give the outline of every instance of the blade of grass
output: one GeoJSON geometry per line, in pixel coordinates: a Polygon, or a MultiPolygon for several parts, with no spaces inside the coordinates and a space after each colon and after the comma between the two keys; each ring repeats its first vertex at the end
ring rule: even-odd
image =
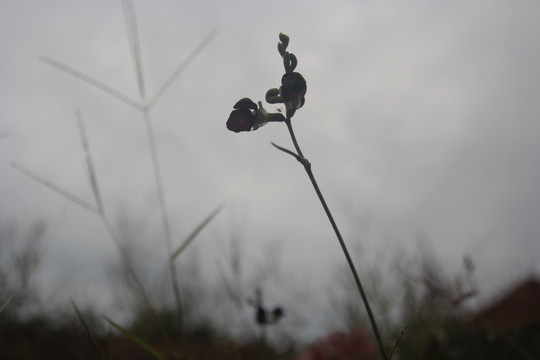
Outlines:
{"type": "Polygon", "coordinates": [[[105,360],[105,357],[100,350],[99,345],[98,347],[97,341],[93,333],[87,323],[82,314],[76,305],[72,300],[71,304],[79,320],[83,326],[85,330],[85,331],[90,338],[92,342],[93,346],[96,351],[98,356],[102,359],[105,360]]]}
{"type": "Polygon", "coordinates": [[[173,260],[179,256],[185,249],[195,238],[208,224],[224,207],[224,204],[218,207],[203,220],[174,252],[171,256],[171,260],[173,260]]]}
{"type": "Polygon", "coordinates": [[[135,101],[118,91],[100,81],[93,78],[75,69],[56,60],[44,56],[40,56],[39,60],[47,64],[71,75],[84,81],[89,84],[94,86],[118,99],[131,106],[137,109],[142,111],[144,108],[144,106],[135,101]]]}
{"type": "Polygon", "coordinates": [[[11,303],[18,292],[18,288],[17,291],[7,299],[7,300],[0,308],[0,314],[4,311],[7,306],[11,303]]]}
{"type": "Polygon", "coordinates": [[[81,140],[88,170],[89,178],[93,193],[97,206],[100,215],[104,215],[104,208],[100,191],[99,190],[96,174],[92,156],[89,148],[89,144],[84,125],[81,112],[77,109],[76,115],[81,137],[81,140]]]}
{"type": "Polygon", "coordinates": [[[106,317],[103,318],[112,326],[129,338],[143,349],[149,353],[153,358],[160,360],[167,360],[161,353],[156,350],[151,346],[141,339],[137,337],[122,327],[106,317]]]}
{"type": "MultiPolygon", "coordinates": [[[[156,190],[160,207],[165,241],[168,255],[172,253],[172,243],[169,217],[165,198],[155,134],[152,123],[149,105],[140,110],[143,114],[147,135],[155,181],[156,190]]],[[[136,75],[141,103],[145,103],[145,95],[144,76],[142,66],[142,59],[140,49],[140,40],[138,34],[135,11],[131,0],[124,0],[124,16],[125,16],[129,42],[136,75]]],[[[173,291],[178,312],[178,321],[181,328],[183,322],[181,309],[182,305],[180,293],[180,288],[178,284],[177,272],[173,261],[169,259],[168,264],[173,291]]]]}
{"type": "Polygon", "coordinates": [[[178,77],[209,44],[217,34],[217,30],[213,29],[194,50],[175,70],[166,80],[160,88],[147,104],[147,108],[152,108],[153,106],[165,92],[174,82],[178,77]]]}
{"type": "Polygon", "coordinates": [[[12,162],[12,166],[18,170],[25,175],[31,178],[37,182],[59,194],[78,205],[95,214],[99,216],[99,210],[95,207],[87,202],[72,194],[34,172],[16,162],[12,162]]]}
{"type": "Polygon", "coordinates": [[[151,304],[149,298],[143,285],[136,273],[128,254],[119,237],[116,233],[111,223],[105,213],[101,193],[99,189],[97,176],[93,162],[93,158],[90,150],[89,143],[84,126],[83,120],[80,111],[76,111],[77,119],[81,137],[81,141],[86,160],[89,179],[91,185],[95,200],[98,205],[98,212],[97,214],[101,219],[108,233],[119,252],[123,263],[136,285],[145,304],[154,312],[153,306],[151,304]]]}
{"type": "Polygon", "coordinates": [[[133,62],[134,62],[135,72],[140,96],[143,100],[145,97],[145,86],[143,73],[142,68],[142,60],[139,37],[138,30],[133,2],[130,0],[124,0],[123,2],[125,19],[133,62]]]}

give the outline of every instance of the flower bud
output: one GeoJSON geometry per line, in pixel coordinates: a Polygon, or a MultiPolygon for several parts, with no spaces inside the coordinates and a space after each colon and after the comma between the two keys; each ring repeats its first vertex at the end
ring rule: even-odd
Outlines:
{"type": "Polygon", "coordinates": [[[286,49],[289,43],[289,36],[285,35],[287,34],[280,33],[279,36],[279,38],[285,49],[286,49]]]}
{"type": "Polygon", "coordinates": [[[279,103],[283,103],[283,100],[280,95],[279,89],[275,88],[271,88],[273,89],[269,89],[266,94],[265,97],[266,102],[271,103],[269,104],[279,103]]]}
{"type": "Polygon", "coordinates": [[[290,67],[290,53],[286,52],[284,56],[283,55],[283,60],[284,68],[287,73],[291,72],[290,67]]]}
{"type": "Polygon", "coordinates": [[[280,42],[279,42],[277,46],[279,54],[283,57],[285,54],[286,53],[284,45],[280,42]]]}
{"type": "Polygon", "coordinates": [[[289,71],[287,72],[293,72],[296,67],[298,62],[296,57],[293,53],[289,53],[290,61],[289,71]]]}

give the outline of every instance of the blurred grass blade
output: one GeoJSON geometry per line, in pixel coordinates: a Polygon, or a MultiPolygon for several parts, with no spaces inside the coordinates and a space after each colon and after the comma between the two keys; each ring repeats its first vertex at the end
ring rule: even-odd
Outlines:
{"type": "Polygon", "coordinates": [[[141,54],[139,34],[136,19],[134,6],[132,0],[123,0],[124,15],[128,34],[128,39],[130,44],[130,48],[135,69],[135,73],[136,75],[139,92],[141,99],[145,99],[145,93],[146,93],[144,80],[142,68],[142,58],[141,54]]]}
{"type": "Polygon", "coordinates": [[[98,215],[100,214],[98,209],[92,205],[72,194],[53,183],[30,170],[15,162],[12,162],[12,166],[24,174],[41,184],[56,192],[71,201],[91,212],[98,215]]]}
{"type": "Polygon", "coordinates": [[[103,318],[108,322],[108,323],[128,337],[138,345],[149,353],[154,358],[160,360],[168,360],[156,350],[148,344],[114,322],[106,317],[103,318]]]}
{"type": "Polygon", "coordinates": [[[83,73],[60,62],[50,58],[44,56],[40,56],[39,60],[47,64],[82,80],[92,85],[113,96],[131,106],[139,110],[143,110],[144,107],[137,102],[129,98],[120,92],[105,84],[83,73]]]}
{"type": "Polygon", "coordinates": [[[184,241],[180,247],[171,255],[171,260],[173,260],[185,250],[185,249],[194,239],[206,226],[224,207],[224,205],[220,205],[220,206],[207,216],[184,241]]]}
{"type": "Polygon", "coordinates": [[[4,311],[7,306],[12,302],[16,294],[16,293],[12,295],[8,298],[8,299],[0,308],[0,314],[4,311]]]}
{"type": "Polygon", "coordinates": [[[101,359],[105,360],[104,356],[101,352],[97,343],[97,341],[93,333],[82,315],[82,314],[76,305],[72,300],[71,302],[72,306],[79,320],[83,326],[85,330],[85,331],[90,338],[98,355],[101,359]]]}
{"type": "Polygon", "coordinates": [[[217,34],[217,30],[213,29],[194,50],[175,70],[166,80],[156,93],[148,103],[146,108],[151,109],[153,106],[165,92],[174,82],[178,77],[209,44],[217,34]]]}
{"type": "Polygon", "coordinates": [[[79,128],[83,150],[85,154],[85,158],[88,171],[89,178],[92,189],[99,213],[100,214],[104,214],[104,209],[101,194],[99,190],[95,168],[89,146],[88,138],[86,132],[83,121],[81,112],[77,109],[76,115],[79,128]]]}

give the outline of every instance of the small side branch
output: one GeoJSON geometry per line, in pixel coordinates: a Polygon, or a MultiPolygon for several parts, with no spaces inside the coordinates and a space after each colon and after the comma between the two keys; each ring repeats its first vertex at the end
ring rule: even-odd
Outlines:
{"type": "Polygon", "coordinates": [[[278,149],[292,156],[297,160],[303,165],[306,167],[310,167],[311,165],[309,161],[305,158],[304,157],[297,154],[290,150],[280,146],[272,142],[271,143],[272,145],[278,149]]]}

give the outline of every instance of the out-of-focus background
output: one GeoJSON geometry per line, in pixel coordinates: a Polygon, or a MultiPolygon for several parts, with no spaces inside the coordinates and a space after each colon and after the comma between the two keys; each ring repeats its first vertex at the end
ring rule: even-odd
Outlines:
{"type": "MultiPolygon", "coordinates": [[[[457,295],[475,293],[467,306],[476,311],[521,282],[538,275],[540,251],[540,165],[540,86],[539,3],[531,1],[404,2],[392,1],[133,1],[22,1],[0,1],[0,222],[3,283],[1,306],[22,286],[33,290],[22,314],[52,313],[72,302],[127,324],[134,318],[129,304],[137,302],[121,254],[100,217],[50,188],[55,186],[97,208],[77,120],[83,120],[106,217],[152,299],[162,307],[173,303],[167,265],[167,249],[146,124],[152,124],[174,249],[216,208],[225,205],[175,261],[181,288],[196,313],[240,342],[258,332],[249,302],[261,288],[267,307],[282,306],[287,315],[265,335],[277,343],[307,344],[334,330],[345,328],[351,315],[343,312],[342,303],[352,301],[363,313],[337,241],[302,167],[291,157],[271,147],[270,142],[293,148],[285,125],[272,123],[254,132],[234,134],[224,126],[234,103],[244,97],[262,101],[267,90],[279,86],[284,67],[276,48],[280,31],[290,35],[289,50],[298,57],[298,70],[307,80],[306,104],[293,118],[296,134],[355,259],[369,294],[389,300],[383,317],[398,328],[403,324],[403,283],[425,286],[428,271],[448,280],[457,295]],[[138,41],[146,98],[140,98],[130,39],[138,41]],[[94,79],[121,94],[122,100],[89,83],[94,79]],[[158,94],[146,115],[135,105],[149,102],[158,94]],[[130,10],[136,15],[136,33],[128,26],[130,10]]],[[[267,104],[265,108],[273,113],[279,106],[267,104]]]]}

